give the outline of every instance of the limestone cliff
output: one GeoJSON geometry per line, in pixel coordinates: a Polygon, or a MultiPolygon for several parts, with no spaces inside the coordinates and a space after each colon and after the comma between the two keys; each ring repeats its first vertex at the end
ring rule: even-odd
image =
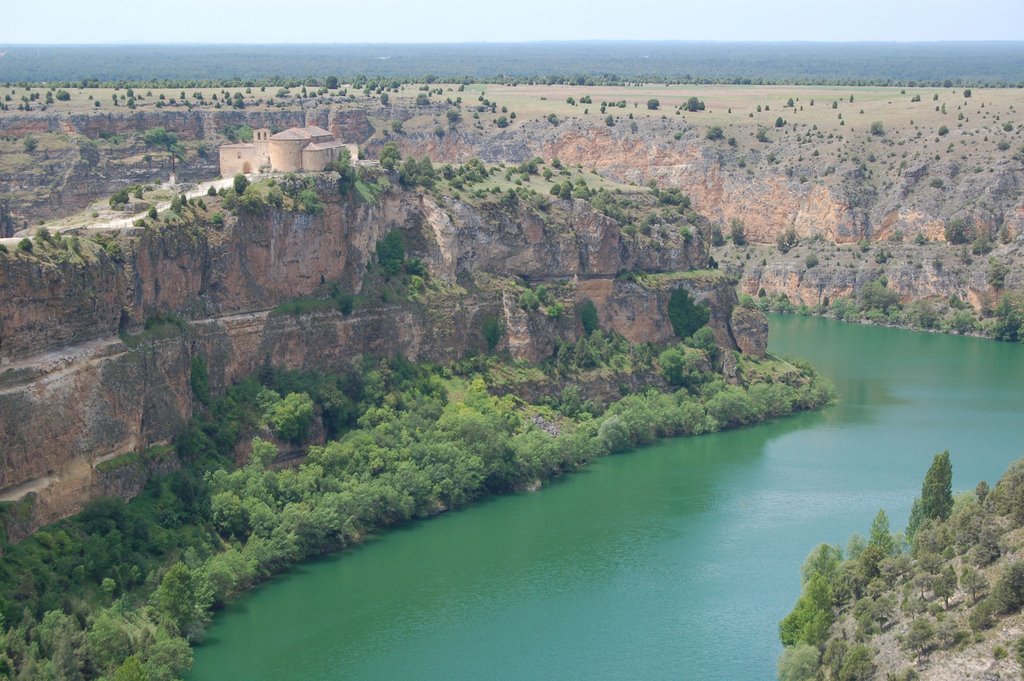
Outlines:
{"type": "Polygon", "coordinates": [[[362,355],[395,355],[445,362],[488,348],[482,329],[487,318],[498,319],[503,332],[496,350],[535,361],[552,355],[559,339],[572,342],[583,332],[574,309],[584,298],[594,301],[602,326],[635,341],[666,342],[674,337],[666,316],[670,292],[681,286],[712,309],[711,325],[723,347],[736,348],[731,326],[735,281],[717,270],[701,270],[708,257],[704,242],[671,229],[651,235],[627,234],[583,200],[555,201],[543,210],[526,203],[472,202],[392,189],[372,204],[339,193],[337,174],[316,177],[323,208],[319,214],[273,209],[227,217],[221,227],[192,224],[132,230],[97,242],[83,238],[71,247],[36,240],[35,252],[0,255],[0,500],[35,499],[24,530],[66,515],[99,493],[137,491],[141,464],[132,462],[111,481],[109,462],[169,441],[198,407],[188,383],[192,357],[201,356],[208,366],[211,389],[218,391],[269,363],[295,369],[328,371],[342,368],[362,355]],[[396,229],[403,235],[407,256],[422,260],[432,284],[415,294],[383,300],[372,275],[377,242],[396,229]],[[298,314],[278,305],[291,299],[320,295],[329,284],[354,293],[360,301],[349,315],[326,305],[298,314]],[[518,304],[527,287],[543,283],[564,313],[558,315],[518,304]]]}

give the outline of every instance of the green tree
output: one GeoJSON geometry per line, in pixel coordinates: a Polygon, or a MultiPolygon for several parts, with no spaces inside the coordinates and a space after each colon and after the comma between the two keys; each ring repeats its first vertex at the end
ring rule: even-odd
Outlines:
{"type": "Polygon", "coordinates": [[[1009,565],[1000,576],[992,590],[992,599],[1001,612],[1010,613],[1015,612],[1024,606],[1024,561],[1018,561],[1009,565]]]}
{"type": "Polygon", "coordinates": [[[676,335],[682,339],[690,336],[701,327],[708,323],[710,319],[710,309],[704,304],[696,304],[685,289],[679,288],[673,290],[669,300],[668,309],[669,320],[676,335]]]}
{"type": "Polygon", "coordinates": [[[376,243],[376,254],[378,262],[388,274],[397,274],[401,269],[405,259],[404,240],[401,230],[392,230],[376,243]]]}
{"type": "Polygon", "coordinates": [[[779,681],[814,681],[817,677],[819,654],[817,647],[806,644],[799,644],[784,648],[779,660],[777,669],[779,681]]]}
{"type": "Polygon", "coordinates": [[[657,110],[660,106],[660,102],[657,98],[652,98],[647,101],[646,105],[649,110],[657,110]]]}
{"type": "Polygon", "coordinates": [[[943,598],[945,609],[949,609],[949,599],[955,594],[958,584],[958,579],[953,566],[947,565],[933,582],[933,593],[939,598],[943,598]]]}
{"type": "Polygon", "coordinates": [[[787,253],[799,243],[799,238],[794,227],[791,226],[777,237],[777,247],[780,252],[787,253]]]}
{"type": "Polygon", "coordinates": [[[497,346],[504,332],[502,325],[496,315],[492,314],[487,314],[483,316],[481,323],[481,332],[489,351],[493,352],[497,346]]]}
{"type": "Polygon", "coordinates": [[[287,441],[295,443],[301,442],[307,437],[314,418],[314,404],[308,393],[290,393],[271,407],[266,415],[267,420],[278,436],[287,441]]]}
{"type": "Polygon", "coordinates": [[[192,572],[183,562],[177,562],[166,572],[159,585],[151,596],[151,603],[164,621],[173,626],[174,630],[183,634],[188,634],[193,624],[201,621],[205,614],[205,608],[199,596],[192,572]]]}
{"type": "Polygon", "coordinates": [[[233,188],[237,195],[240,196],[244,194],[250,183],[244,174],[238,172],[233,179],[233,188]]]}
{"type": "Polygon", "coordinates": [[[934,456],[933,462],[926,474],[922,487],[921,500],[921,511],[923,519],[948,519],[954,504],[951,488],[952,478],[952,467],[948,450],[934,456]]]}
{"type": "Polygon", "coordinates": [[[210,401],[209,379],[207,367],[204,357],[197,355],[191,359],[190,386],[195,397],[204,405],[208,405],[210,401]]]}
{"type": "Polygon", "coordinates": [[[587,337],[599,328],[599,320],[596,307],[592,300],[586,299],[580,304],[579,311],[580,322],[587,337]]]}
{"type": "Polygon", "coordinates": [[[870,126],[870,134],[877,136],[885,136],[885,131],[883,123],[880,121],[873,121],[870,126]]]}
{"type": "Polygon", "coordinates": [[[819,574],[815,574],[808,581],[792,612],[779,623],[779,635],[783,644],[789,646],[803,643],[814,646],[820,646],[827,637],[828,631],[834,620],[834,614],[832,610],[832,591],[825,578],[819,574]]]}
{"type": "Polygon", "coordinates": [[[137,655],[132,655],[125,659],[119,668],[113,674],[112,681],[151,681],[137,655]]]}
{"type": "Polygon", "coordinates": [[[745,234],[745,225],[743,221],[737,218],[733,218],[730,223],[730,236],[734,245],[739,246],[743,246],[747,244],[747,240],[745,234]]]}
{"type": "Polygon", "coordinates": [[[838,681],[870,681],[873,677],[875,669],[874,662],[875,650],[863,644],[853,644],[846,652],[838,676],[838,681]]]}
{"type": "Polygon", "coordinates": [[[178,136],[174,133],[168,131],[163,127],[150,128],[143,133],[143,140],[146,146],[161,150],[168,154],[171,162],[172,175],[175,171],[175,164],[176,160],[183,160],[185,152],[183,147],[179,142],[178,136]]]}
{"type": "Polygon", "coordinates": [[[935,624],[928,618],[919,618],[912,621],[910,626],[904,638],[903,644],[906,649],[915,652],[919,659],[930,650],[934,643],[937,632],[935,624]]]}
{"type": "Polygon", "coordinates": [[[869,546],[873,546],[879,549],[884,556],[893,556],[896,552],[896,543],[890,531],[890,524],[887,516],[884,510],[879,510],[872,524],[869,537],[869,546]]]}
{"type": "Polygon", "coordinates": [[[392,142],[387,142],[382,147],[380,153],[380,162],[382,167],[387,170],[395,170],[401,160],[401,154],[396,143],[392,142]]]}

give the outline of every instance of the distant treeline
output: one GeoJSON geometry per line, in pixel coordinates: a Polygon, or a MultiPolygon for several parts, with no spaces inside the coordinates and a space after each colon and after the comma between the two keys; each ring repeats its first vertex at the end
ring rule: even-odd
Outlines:
{"type": "Polygon", "coordinates": [[[287,85],[299,79],[321,81],[332,75],[347,83],[360,78],[387,78],[407,82],[466,82],[622,85],[641,82],[738,84],[951,86],[1024,86],[1024,42],[874,43],[792,43],[600,42],[312,45],[130,45],[0,46],[0,82],[106,86],[118,84],[177,87],[287,85]]]}

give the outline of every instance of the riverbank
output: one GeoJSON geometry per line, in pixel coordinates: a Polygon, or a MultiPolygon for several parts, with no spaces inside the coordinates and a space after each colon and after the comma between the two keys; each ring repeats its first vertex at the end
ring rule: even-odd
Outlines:
{"type": "Polygon", "coordinates": [[[373,532],[580,468],[593,458],[669,437],[728,429],[828,403],[832,393],[808,365],[735,355],[731,383],[711,369],[721,349],[697,343],[668,350],[657,358],[633,345],[624,357],[597,357],[599,372],[628,360],[634,369],[643,361],[677,386],[673,391],[629,395],[606,409],[565,393],[544,405],[529,405],[512,396],[494,397],[486,389],[487,372],[462,375],[403,362],[369,364],[357,375],[320,378],[272,371],[234,387],[179,437],[176,445],[187,467],[150,484],[145,493],[129,504],[111,499],[96,500],[85,512],[6,549],[0,582],[12,667],[20,672],[49,668],[55,649],[26,648],[43,622],[59,623],[60,641],[87,678],[140,668],[152,678],[175,679],[189,666],[188,642],[200,641],[211,614],[236,595],[305,558],[357,544],[373,532]],[[305,442],[316,419],[338,438],[308,448],[308,458],[296,468],[277,469],[270,464],[289,442],[305,442]],[[237,442],[253,435],[250,462],[236,469],[231,463],[237,442]],[[344,390],[358,384],[356,395],[344,390]]]}
{"type": "Polygon", "coordinates": [[[1019,420],[1024,408],[1022,346],[835,322],[822,318],[772,315],[770,350],[777,355],[805,357],[838,388],[837,405],[752,427],[665,441],[624,456],[605,457],[545,487],[541,493],[503,495],[469,508],[375,536],[361,548],[307,563],[239,599],[214,617],[205,642],[197,647],[191,681],[217,681],[228,676],[257,681],[300,679],[382,681],[398,678],[517,681],[540,678],[669,679],[687,675],[711,681],[773,681],[780,650],[776,628],[800,594],[799,565],[817,541],[844,542],[852,532],[865,532],[878,508],[887,508],[894,528],[903,527],[933,453],[948,448],[954,461],[953,489],[972,489],[979,479],[995,480],[1020,453],[1019,420]]]}

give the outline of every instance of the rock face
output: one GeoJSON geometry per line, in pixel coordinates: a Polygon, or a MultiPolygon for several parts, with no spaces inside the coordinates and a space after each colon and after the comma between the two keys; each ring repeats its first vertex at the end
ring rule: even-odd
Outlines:
{"type": "Polygon", "coordinates": [[[544,212],[527,205],[472,204],[405,191],[387,192],[373,205],[340,196],[336,174],[316,176],[324,210],[318,215],[270,210],[264,214],[229,217],[220,229],[191,226],[130,231],[104,247],[82,238],[77,255],[40,243],[35,252],[0,255],[0,500],[34,499],[18,526],[23,532],[78,510],[90,497],[111,492],[132,496],[149,469],[131,460],[123,466],[107,463],[171,440],[197,407],[189,385],[190,364],[197,355],[208,364],[210,388],[216,393],[268,363],[299,370],[337,371],[363,355],[395,355],[445,362],[488,349],[483,333],[485,319],[496,318],[504,330],[497,349],[520,359],[539,360],[552,355],[559,340],[573,342],[583,333],[575,308],[586,299],[594,302],[602,327],[636,341],[670,341],[673,333],[665,315],[672,290],[681,287],[712,309],[711,324],[721,345],[735,349],[732,309],[736,301],[735,280],[716,270],[693,270],[709,257],[701,239],[684,239],[676,229],[649,236],[623,234],[616,222],[592,210],[584,200],[556,201],[544,212]],[[435,283],[415,297],[381,302],[368,275],[378,241],[395,229],[403,235],[407,256],[421,259],[435,283]],[[316,293],[331,283],[359,295],[362,301],[349,316],[330,308],[304,315],[274,310],[283,301],[316,293]],[[543,284],[566,312],[554,315],[519,305],[526,286],[543,284]],[[166,320],[146,330],[147,321],[166,320]]]}
{"type": "Polygon", "coordinates": [[[437,162],[463,162],[474,156],[493,162],[521,162],[537,156],[595,169],[601,174],[623,182],[642,184],[655,179],[661,187],[678,187],[690,196],[696,208],[711,220],[727,226],[733,218],[744,222],[748,241],[772,243],[791,226],[801,238],[820,236],[837,243],[884,240],[900,232],[909,239],[919,234],[931,240],[944,241],[944,226],[950,219],[961,218],[973,228],[994,233],[1005,227],[1011,238],[1024,233],[1024,165],[1018,158],[993,158],[989,173],[970,172],[956,160],[931,161],[898,168],[881,183],[868,176],[855,158],[824,160],[828,154],[815,157],[795,139],[778,139],[750,152],[707,141],[696,127],[675,138],[680,126],[671,120],[646,119],[612,127],[594,126],[570,119],[557,126],[534,120],[498,132],[461,128],[440,138],[431,134],[410,134],[398,140],[406,153],[428,154],[437,162]]]}
{"type": "Polygon", "coordinates": [[[0,236],[6,236],[40,220],[72,214],[128,185],[167,181],[170,170],[165,154],[146,147],[139,134],[154,127],[162,127],[177,134],[185,145],[185,160],[176,167],[179,182],[195,182],[217,177],[219,172],[216,146],[225,141],[224,130],[243,125],[281,130],[289,127],[315,125],[329,130],[344,141],[363,143],[375,130],[362,109],[337,109],[325,107],[307,110],[245,111],[241,110],[191,111],[170,110],[95,114],[59,114],[31,113],[0,116],[0,136],[22,137],[50,133],[52,141],[48,148],[23,154],[23,163],[13,161],[0,172],[0,236]],[[5,235],[5,220],[9,220],[9,233],[5,235]]]}
{"type": "Polygon", "coordinates": [[[768,320],[760,310],[739,306],[735,306],[732,311],[731,318],[731,327],[734,339],[741,352],[763,358],[767,350],[768,328],[768,320]]]}

